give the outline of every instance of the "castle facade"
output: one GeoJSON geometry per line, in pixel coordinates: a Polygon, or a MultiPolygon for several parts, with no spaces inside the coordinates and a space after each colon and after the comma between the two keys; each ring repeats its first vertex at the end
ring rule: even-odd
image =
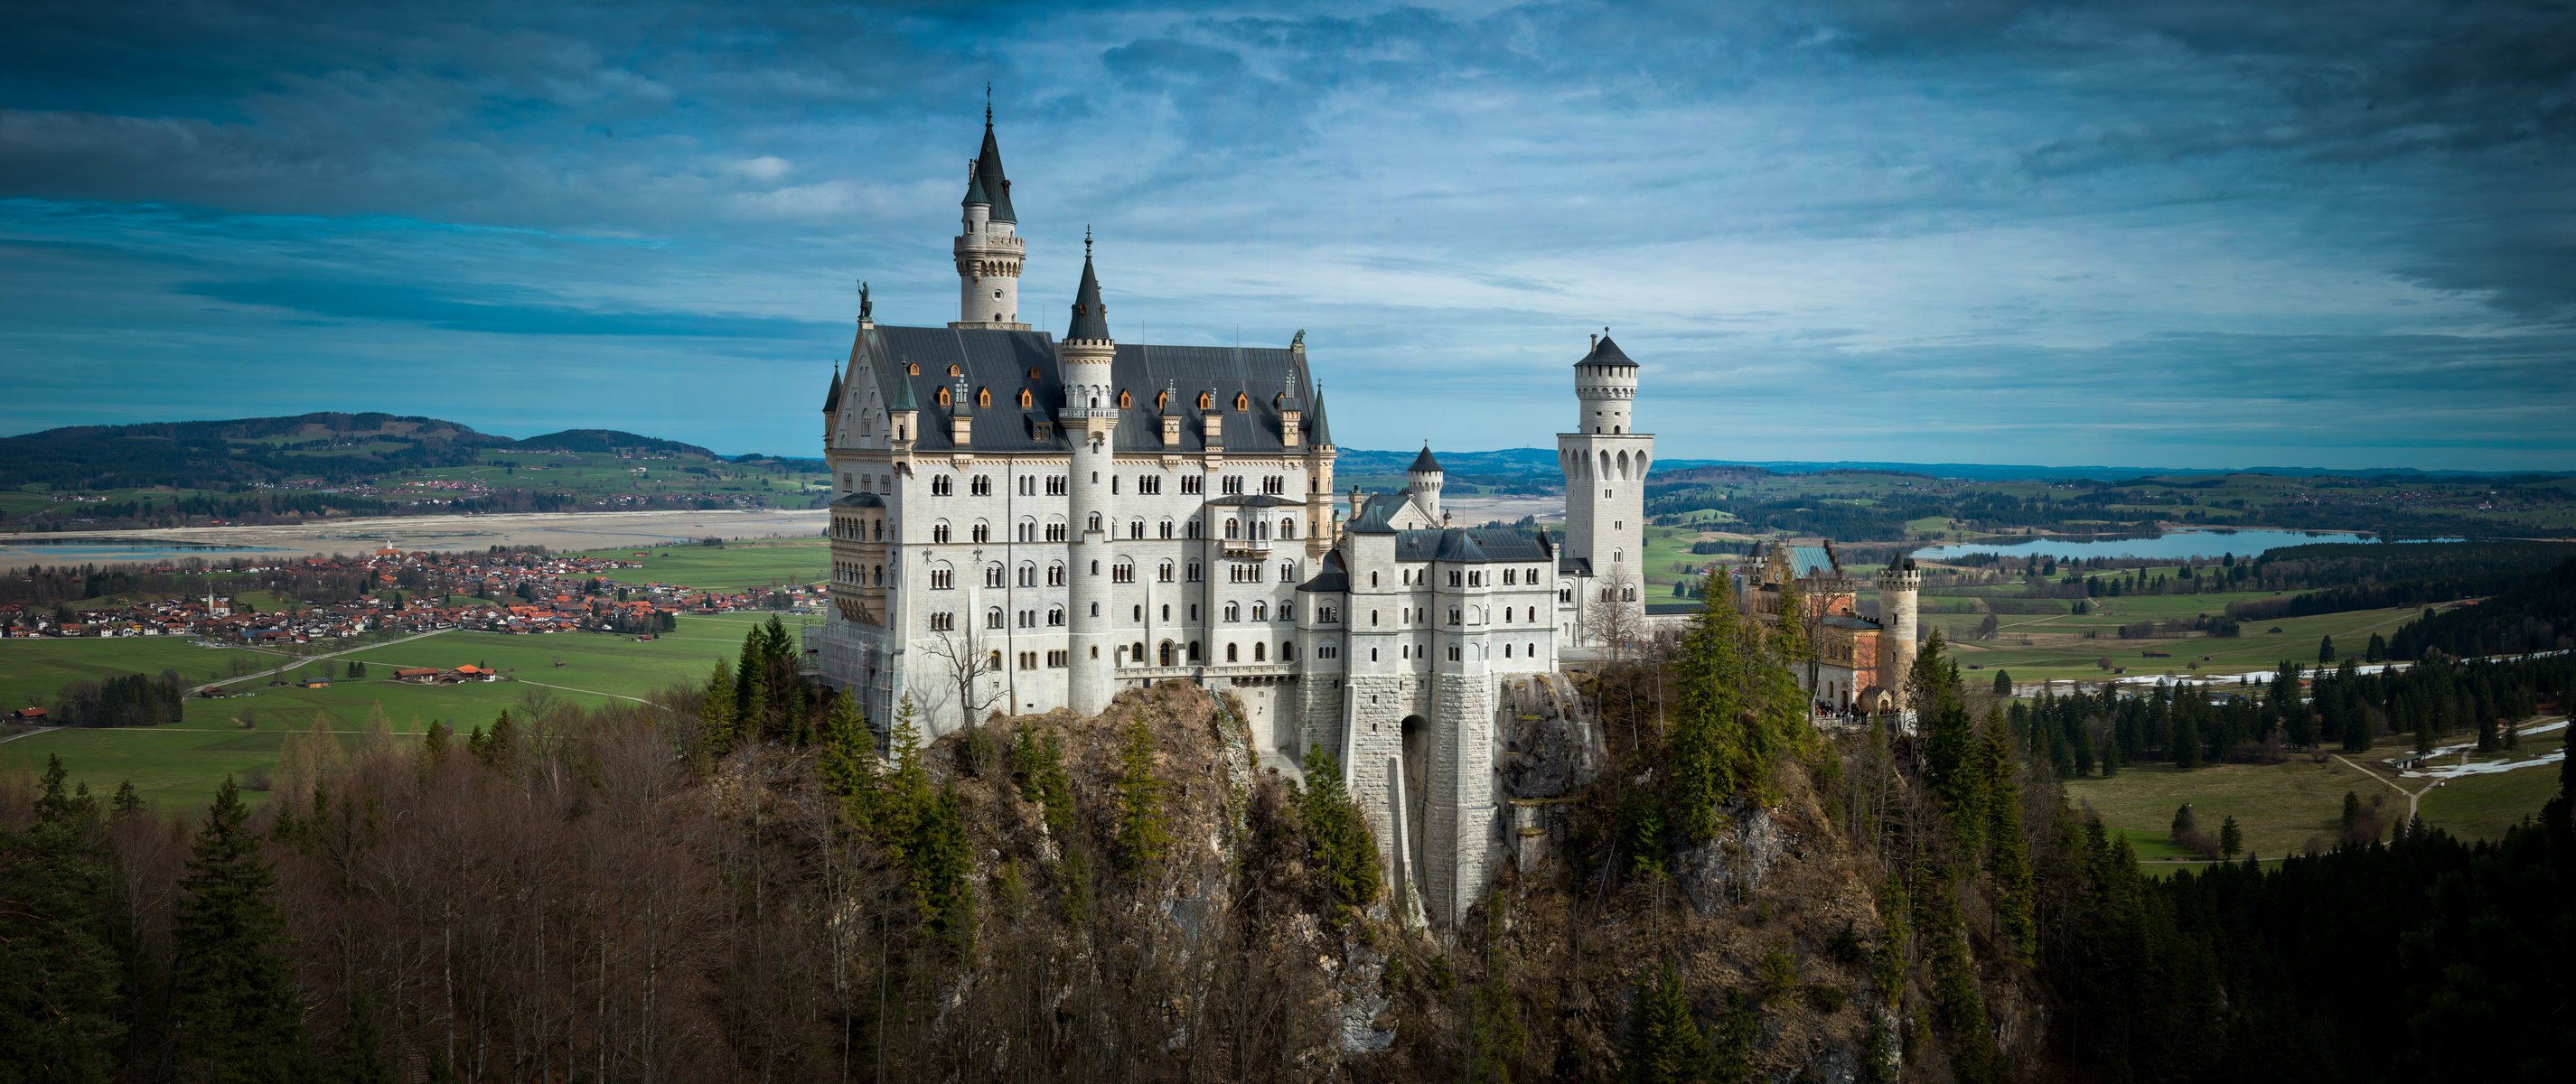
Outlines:
{"type": "Polygon", "coordinates": [[[1279,349],[1148,344],[1114,339],[1089,243],[1062,339],[1022,323],[1017,299],[1025,252],[989,112],[982,147],[970,166],[952,251],[959,285],[958,319],[935,326],[878,324],[863,286],[855,341],[823,404],[825,457],[833,475],[831,613],[818,638],[824,679],[857,695],[880,728],[908,701],[931,736],[996,713],[1103,712],[1119,690],[1184,679],[1235,694],[1264,764],[1294,766],[1312,745],[1332,751],[1374,827],[1394,883],[1434,921],[1455,922],[1489,884],[1499,846],[1497,710],[1502,683],[1556,672],[1562,652],[1642,624],[1643,490],[1654,437],[1632,430],[1639,367],[1605,334],[1573,365],[1577,425],[1557,438],[1569,496],[1562,544],[1542,530],[1461,525],[1442,504],[1444,471],[1428,447],[1413,461],[1402,491],[1336,493],[1334,440],[1302,333],[1279,349]]]}

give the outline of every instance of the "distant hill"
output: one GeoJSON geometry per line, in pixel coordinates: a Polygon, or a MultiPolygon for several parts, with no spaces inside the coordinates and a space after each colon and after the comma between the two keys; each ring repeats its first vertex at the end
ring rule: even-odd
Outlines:
{"type": "Polygon", "coordinates": [[[285,417],[64,427],[0,439],[0,490],[28,488],[89,491],[154,488],[226,491],[306,479],[333,486],[410,470],[470,465],[491,451],[661,455],[714,461],[724,458],[698,445],[609,429],[568,429],[521,440],[478,431],[460,422],[384,413],[319,412],[285,417]]]}
{"type": "Polygon", "coordinates": [[[512,445],[519,451],[559,451],[589,453],[642,453],[719,458],[708,448],[666,439],[647,437],[624,431],[600,429],[571,429],[523,439],[512,445]]]}
{"type": "MultiPolygon", "coordinates": [[[[1972,481],[2059,481],[2086,480],[2121,482],[2150,478],[2182,479],[2234,475],[2262,475],[2291,478],[2334,477],[2363,478],[2401,477],[2452,481],[2493,478],[2503,482],[2576,477],[2576,472],[2491,472],[2405,468],[2336,469],[2305,467],[2191,468],[1939,463],[1876,461],[1749,461],[1672,458],[1654,462],[1655,481],[1697,480],[1691,472],[1745,472],[1792,475],[1850,472],[1884,473],[1972,481]]],[[[1433,451],[1448,474],[1506,476],[1537,474],[1554,477],[1558,467],[1553,449],[1513,448],[1475,452],[1433,451]]],[[[1401,474],[1419,451],[1340,450],[1336,468],[1343,474],[1401,474]]]]}

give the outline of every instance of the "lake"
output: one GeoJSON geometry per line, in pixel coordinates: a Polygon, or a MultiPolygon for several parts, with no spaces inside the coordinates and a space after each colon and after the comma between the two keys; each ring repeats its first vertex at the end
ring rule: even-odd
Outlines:
{"type": "Polygon", "coordinates": [[[2214,560],[2227,553],[2242,559],[2282,547],[2326,543],[2364,543],[2381,541],[2377,537],[2346,532],[2317,532],[2259,529],[2173,531],[2154,536],[2115,538],[2066,538],[2044,537],[1935,546],[1916,551],[1914,557],[1925,560],[1952,560],[1976,554],[2054,557],[2062,561],[2092,558],[2178,560],[2197,556],[2214,560]]]}
{"type": "Polygon", "coordinates": [[[155,539],[116,540],[95,538],[34,539],[21,537],[0,542],[0,568],[21,567],[30,564],[53,565],[155,563],[192,557],[209,558],[283,552],[273,547],[177,542],[155,539]]]}

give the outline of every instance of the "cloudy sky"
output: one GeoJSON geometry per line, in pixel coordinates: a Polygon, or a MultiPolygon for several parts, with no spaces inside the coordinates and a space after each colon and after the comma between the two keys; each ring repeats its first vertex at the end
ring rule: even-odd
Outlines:
{"type": "Polygon", "coordinates": [[[1569,366],[1605,324],[1645,367],[1639,417],[1668,458],[2576,469],[2576,14],[2562,3],[1905,2],[1300,6],[1210,15],[1203,4],[644,5],[452,1],[421,5],[17,0],[0,54],[0,429],[342,409],[434,414],[514,436],[570,426],[618,427],[738,451],[815,454],[818,403],[867,278],[883,322],[937,324],[956,315],[948,246],[989,79],[1028,253],[1022,311],[1060,335],[1090,224],[1118,338],[1277,345],[1304,327],[1345,447],[1543,445],[1572,419],[1569,366]]]}

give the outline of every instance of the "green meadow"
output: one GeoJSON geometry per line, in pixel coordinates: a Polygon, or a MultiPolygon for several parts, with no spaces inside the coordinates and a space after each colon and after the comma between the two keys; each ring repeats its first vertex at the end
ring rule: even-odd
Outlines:
{"type": "MultiPolygon", "coordinates": [[[[0,773],[41,771],[48,755],[61,755],[73,778],[104,794],[130,779],[146,799],[163,808],[191,808],[209,799],[225,774],[241,777],[276,764],[286,735],[310,728],[317,716],[346,743],[355,743],[372,711],[381,708],[397,734],[418,735],[434,720],[465,730],[488,724],[504,710],[523,709],[541,700],[591,707],[618,698],[639,699],[670,685],[703,681],[717,662],[733,659],[744,633],[770,616],[764,613],[681,616],[677,630],[646,642],[605,634],[571,633],[525,636],[455,631],[316,660],[289,674],[332,678],[327,688],[273,685],[263,678],[226,687],[236,693],[219,699],[188,698],[178,725],[154,728],[52,730],[0,739],[0,773]],[[394,670],[418,665],[449,669],[469,663],[502,671],[503,681],[424,686],[392,681],[394,670]],[[369,674],[358,681],[341,677],[349,661],[365,661],[369,674]]],[[[263,668],[284,660],[265,653],[188,647],[185,641],[139,638],[95,641],[0,640],[0,691],[49,697],[65,680],[176,668],[193,683],[231,654],[251,657],[263,668]]],[[[782,614],[792,630],[799,619],[782,614]]]]}
{"type": "Polygon", "coordinates": [[[651,548],[633,548],[586,551],[579,555],[641,561],[643,569],[621,570],[613,577],[622,581],[669,584],[701,590],[729,590],[819,582],[829,575],[830,561],[828,541],[819,538],[729,543],[720,547],[683,544],[651,548]]]}

